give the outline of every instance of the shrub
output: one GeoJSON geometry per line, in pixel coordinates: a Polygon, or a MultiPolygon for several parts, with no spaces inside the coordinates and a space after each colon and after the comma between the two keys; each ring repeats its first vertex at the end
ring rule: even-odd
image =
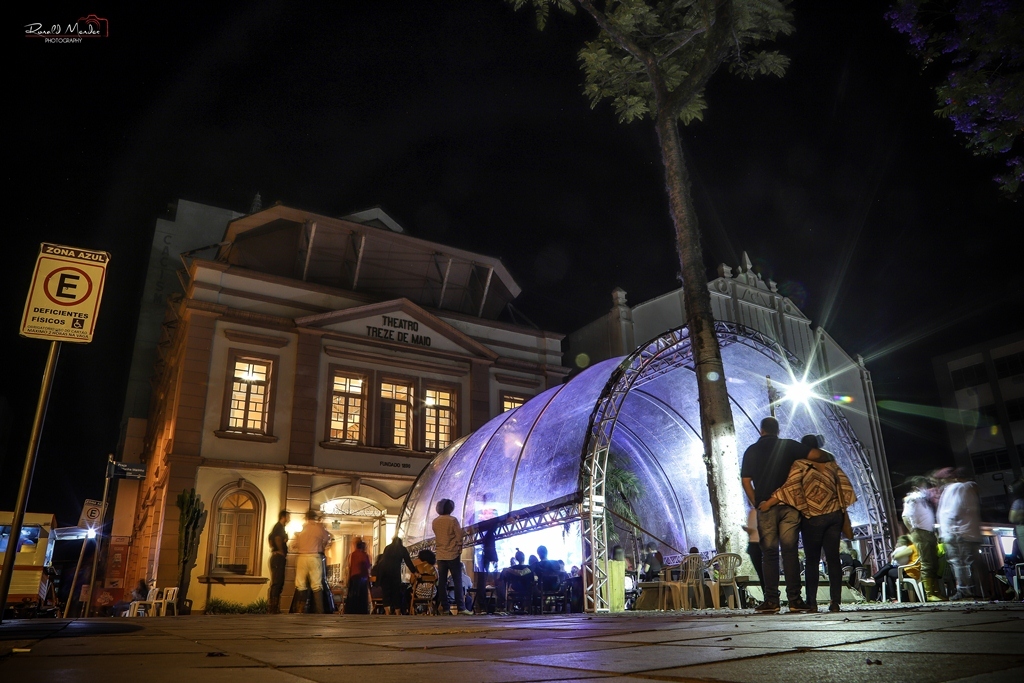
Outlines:
{"type": "Polygon", "coordinates": [[[216,598],[212,598],[207,604],[203,614],[266,614],[268,611],[268,603],[266,599],[261,598],[247,605],[237,602],[229,601],[216,598]]]}

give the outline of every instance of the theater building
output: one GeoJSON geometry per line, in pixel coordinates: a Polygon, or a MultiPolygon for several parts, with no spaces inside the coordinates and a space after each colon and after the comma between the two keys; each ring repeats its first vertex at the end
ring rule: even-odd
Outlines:
{"type": "MultiPolygon", "coordinates": [[[[213,248],[195,249],[182,260],[181,293],[170,297],[157,350],[147,417],[127,420],[121,458],[146,462],[146,480],[118,491],[114,533],[128,543],[125,587],[145,578],[163,587],[177,584],[178,512],[174,501],[182,490],[196,488],[209,512],[189,590],[194,609],[203,610],[208,596],[245,603],[267,595],[270,572],[266,538],[283,508],[298,516],[311,508],[322,510],[335,541],[328,553],[330,581],[339,585],[352,537],[362,536],[375,554],[390,540],[400,509],[414,479],[434,454],[502,412],[563,381],[568,370],[561,365],[561,335],[498,320],[521,290],[499,260],[411,237],[379,208],[337,219],[279,205],[243,216],[226,218],[213,248]]],[[[290,597],[293,572],[289,569],[285,600],[290,597]]]]}

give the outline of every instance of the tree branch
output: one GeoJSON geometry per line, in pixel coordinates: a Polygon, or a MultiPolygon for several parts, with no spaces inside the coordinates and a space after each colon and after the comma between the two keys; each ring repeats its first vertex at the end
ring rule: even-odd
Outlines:
{"type": "Polygon", "coordinates": [[[708,35],[707,46],[700,60],[690,69],[688,74],[669,96],[666,105],[669,111],[677,116],[679,111],[706,86],[707,82],[724,60],[731,48],[731,37],[733,20],[732,0],[719,0],[715,12],[708,35]]]}
{"type": "Polygon", "coordinates": [[[652,54],[643,48],[629,36],[613,26],[606,15],[598,9],[591,0],[575,0],[587,13],[591,15],[600,28],[607,33],[621,48],[634,57],[650,67],[654,66],[654,59],[652,54]]]}
{"type": "Polygon", "coordinates": [[[687,33],[687,35],[666,52],[656,58],[656,62],[659,63],[667,58],[686,45],[693,39],[707,31],[709,27],[703,27],[705,28],[696,29],[687,33]]]}

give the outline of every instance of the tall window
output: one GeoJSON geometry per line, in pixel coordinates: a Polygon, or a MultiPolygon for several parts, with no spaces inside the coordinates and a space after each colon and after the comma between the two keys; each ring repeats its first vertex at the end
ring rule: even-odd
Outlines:
{"type": "Polygon", "coordinates": [[[227,431],[249,434],[266,435],[268,431],[268,400],[271,376],[271,362],[265,359],[245,358],[236,358],[234,362],[230,399],[227,431]]]}
{"type": "Polygon", "coordinates": [[[341,373],[336,373],[333,379],[332,402],[330,420],[330,440],[343,443],[356,444],[360,443],[362,439],[362,428],[365,411],[365,402],[364,391],[366,383],[364,378],[357,376],[341,373]]]}
{"type": "Polygon", "coordinates": [[[524,405],[528,398],[524,396],[504,393],[502,395],[502,412],[506,412],[524,405]]]}
{"type": "Polygon", "coordinates": [[[435,388],[425,388],[424,428],[425,450],[441,450],[445,448],[451,443],[455,425],[455,403],[453,391],[435,388]]]}
{"type": "Polygon", "coordinates": [[[380,387],[380,431],[381,445],[385,447],[412,448],[412,442],[411,423],[413,391],[411,385],[390,381],[382,381],[380,387]]]}
{"type": "Polygon", "coordinates": [[[227,495],[221,499],[217,511],[217,543],[215,569],[238,574],[252,574],[255,566],[256,532],[258,505],[252,495],[244,491],[238,490],[227,495]]]}

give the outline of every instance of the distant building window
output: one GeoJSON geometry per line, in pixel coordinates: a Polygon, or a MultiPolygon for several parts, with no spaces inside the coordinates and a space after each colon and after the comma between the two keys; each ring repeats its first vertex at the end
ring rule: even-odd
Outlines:
{"type": "Polygon", "coordinates": [[[529,400],[529,397],[513,394],[503,393],[501,398],[502,412],[506,412],[522,406],[529,400]]]}
{"type": "Polygon", "coordinates": [[[1024,397],[1007,400],[1005,403],[1009,422],[1014,422],[1024,420],[1024,397]]]}
{"type": "Polygon", "coordinates": [[[1010,377],[1024,373],[1024,351],[994,359],[994,363],[998,379],[1010,377]]]}
{"type": "Polygon", "coordinates": [[[236,490],[225,495],[221,498],[217,508],[217,526],[216,535],[217,543],[214,569],[237,574],[253,574],[257,544],[257,525],[259,505],[255,497],[246,491],[236,490]]]}
{"type": "Polygon", "coordinates": [[[987,383],[988,379],[985,365],[982,363],[952,371],[951,374],[954,390],[958,390],[987,383]]]}
{"type": "Polygon", "coordinates": [[[1009,453],[1006,449],[998,449],[974,454],[971,456],[973,468],[977,475],[1011,469],[1009,453]]]}
{"type": "Polygon", "coordinates": [[[272,367],[272,362],[267,359],[236,357],[233,363],[226,430],[246,434],[266,435],[270,433],[268,421],[269,411],[269,397],[272,367]]]}
{"type": "Polygon", "coordinates": [[[330,427],[329,439],[332,441],[351,444],[357,444],[362,442],[362,429],[365,412],[365,392],[366,382],[364,377],[343,373],[335,373],[333,377],[333,384],[331,402],[330,427]]]}
{"type": "Polygon", "coordinates": [[[390,381],[382,381],[380,385],[380,438],[382,447],[411,448],[411,423],[413,390],[411,385],[390,381]]]}
{"type": "Polygon", "coordinates": [[[455,402],[454,393],[450,390],[435,388],[427,388],[423,391],[425,395],[424,424],[424,446],[426,450],[441,450],[445,448],[451,443],[455,425],[455,402]]]}

